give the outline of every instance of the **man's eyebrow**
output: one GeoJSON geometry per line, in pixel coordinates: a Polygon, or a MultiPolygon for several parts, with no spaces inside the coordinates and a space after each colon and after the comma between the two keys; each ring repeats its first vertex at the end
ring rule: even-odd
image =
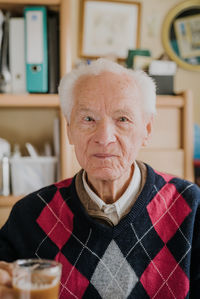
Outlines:
{"type": "MultiPolygon", "coordinates": [[[[133,118],[134,116],[134,115],[129,108],[125,109],[118,109],[112,112],[116,115],[116,114],[121,115],[126,115],[133,118]]],[[[84,106],[82,106],[80,105],[77,110],[80,113],[93,113],[97,111],[95,110],[94,110],[88,107],[84,106]]]]}
{"type": "Polygon", "coordinates": [[[80,112],[93,112],[93,110],[87,107],[81,106],[79,106],[77,110],[80,112]]]}
{"type": "Polygon", "coordinates": [[[133,116],[133,113],[129,110],[131,109],[119,109],[115,111],[114,112],[114,113],[123,115],[124,114],[131,116],[133,116]]]}

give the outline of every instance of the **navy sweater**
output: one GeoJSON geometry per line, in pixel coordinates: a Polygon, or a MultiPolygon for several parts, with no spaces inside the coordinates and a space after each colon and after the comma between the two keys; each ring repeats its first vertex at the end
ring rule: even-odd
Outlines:
{"type": "Polygon", "coordinates": [[[147,166],[147,179],[142,191],[130,212],[116,226],[112,227],[99,223],[87,214],[78,197],[75,186],[75,178],[63,181],[44,188],[27,196],[15,204],[7,222],[0,231],[0,260],[11,261],[21,258],[43,258],[54,259],[61,262],[63,266],[60,293],[60,298],[105,298],[109,299],[126,298],[148,298],[165,299],[200,298],[200,189],[195,185],[187,181],[156,172],[151,167],[147,166]]]}

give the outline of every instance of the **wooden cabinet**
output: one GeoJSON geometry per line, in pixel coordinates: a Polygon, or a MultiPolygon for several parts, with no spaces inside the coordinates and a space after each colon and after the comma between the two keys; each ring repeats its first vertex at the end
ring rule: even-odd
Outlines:
{"type": "Polygon", "coordinates": [[[16,196],[2,197],[1,195],[0,200],[0,229],[3,224],[4,224],[7,219],[12,207],[12,206],[21,198],[16,196]]]}
{"type": "MultiPolygon", "coordinates": [[[[56,117],[60,119],[60,150],[61,148],[60,161],[61,169],[60,174],[60,178],[66,177],[66,164],[67,150],[65,128],[65,122],[60,110],[58,95],[56,94],[0,94],[0,137],[7,139],[11,144],[18,143],[24,144],[28,135],[33,141],[34,145],[39,146],[46,140],[52,142],[53,119],[56,117]]],[[[0,9],[12,11],[14,15],[23,15],[23,9],[25,5],[45,5],[50,10],[57,11],[59,14],[60,62],[60,77],[71,70],[70,25],[70,6],[71,0],[0,0],[0,9]]],[[[20,197],[10,196],[6,197],[0,196],[0,226],[3,224],[12,206],[20,197]]]]}
{"type": "Polygon", "coordinates": [[[194,181],[193,158],[193,112],[192,95],[191,91],[186,91],[181,94],[173,96],[165,95],[161,95],[157,97],[157,115],[155,119],[154,127],[151,139],[147,147],[142,149],[138,158],[143,161],[148,163],[154,168],[160,171],[166,172],[191,181],[194,181]]]}

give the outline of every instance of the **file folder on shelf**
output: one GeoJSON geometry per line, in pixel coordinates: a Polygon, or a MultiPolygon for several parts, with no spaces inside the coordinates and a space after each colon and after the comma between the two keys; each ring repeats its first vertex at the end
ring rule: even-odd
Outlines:
{"type": "Polygon", "coordinates": [[[25,61],[24,39],[24,18],[20,17],[19,18],[13,17],[14,18],[10,18],[9,31],[9,60],[10,64],[11,80],[11,91],[14,93],[25,93],[26,91],[26,82],[25,61]]]}
{"type": "Polygon", "coordinates": [[[56,93],[58,92],[59,78],[59,25],[58,14],[53,12],[48,12],[48,92],[51,93],[56,93]]]}
{"type": "Polygon", "coordinates": [[[9,55],[8,56],[9,50],[9,26],[10,12],[7,11],[5,14],[4,18],[3,27],[3,33],[1,49],[0,54],[0,92],[7,93],[9,93],[11,90],[11,76],[9,66],[9,59],[8,61],[9,55]]]}
{"type": "Polygon", "coordinates": [[[42,93],[46,93],[48,90],[48,63],[47,30],[47,12],[45,7],[41,6],[40,7],[34,6],[28,6],[30,7],[25,7],[24,11],[25,19],[25,40],[26,62],[26,77],[27,91],[29,92],[42,93]]]}

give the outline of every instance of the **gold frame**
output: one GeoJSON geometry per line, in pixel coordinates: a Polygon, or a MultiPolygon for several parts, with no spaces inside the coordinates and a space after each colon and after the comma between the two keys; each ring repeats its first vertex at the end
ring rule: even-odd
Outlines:
{"type": "Polygon", "coordinates": [[[200,71],[200,65],[193,65],[188,63],[184,61],[178,56],[176,54],[173,50],[170,44],[170,39],[169,35],[170,29],[171,24],[177,15],[186,10],[189,9],[195,8],[195,7],[200,9],[200,1],[198,0],[187,0],[177,5],[169,11],[163,23],[162,30],[162,39],[163,45],[166,51],[170,58],[176,62],[179,66],[185,69],[195,71],[200,71]]]}
{"type": "MultiPolygon", "coordinates": [[[[79,56],[85,58],[92,59],[96,59],[100,57],[101,56],[95,55],[95,54],[91,56],[89,55],[85,55],[83,52],[83,40],[84,30],[85,10],[85,4],[88,2],[103,2],[116,3],[133,5],[137,6],[138,11],[137,14],[137,19],[136,38],[136,48],[138,48],[140,43],[140,34],[141,14],[141,3],[128,0],[127,1],[119,0],[81,0],[80,9],[80,25],[79,44],[80,44],[79,51],[79,56]]],[[[118,60],[122,60],[122,61],[126,59],[126,56],[125,58],[121,58],[117,57],[118,60]]],[[[127,50],[127,55],[128,53],[128,48],[127,50]]]]}

